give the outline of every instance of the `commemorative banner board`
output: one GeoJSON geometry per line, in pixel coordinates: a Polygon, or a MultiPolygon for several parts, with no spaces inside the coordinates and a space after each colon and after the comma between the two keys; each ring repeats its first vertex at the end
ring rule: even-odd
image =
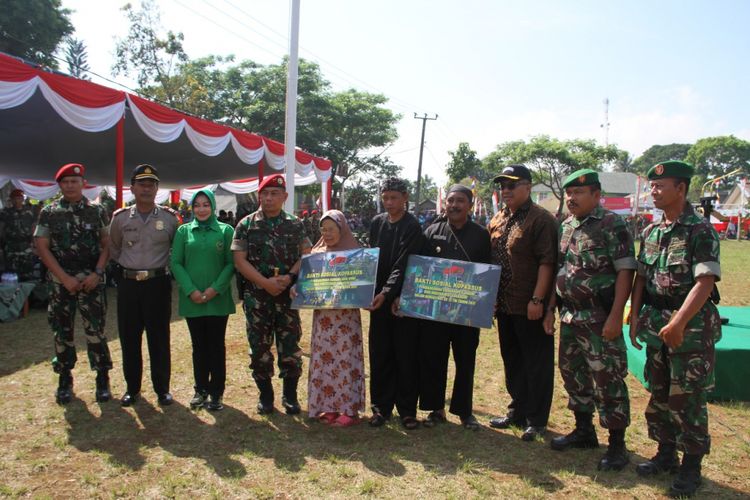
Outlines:
{"type": "Polygon", "coordinates": [[[347,251],[320,253],[316,253],[303,256],[296,286],[297,295],[292,302],[292,309],[340,309],[369,307],[374,295],[379,255],[379,249],[361,248],[347,251]]]}
{"type": "Polygon", "coordinates": [[[399,309],[406,316],[474,327],[487,328],[492,325],[494,308],[499,285],[501,266],[495,265],[413,255],[411,255],[407,263],[404,282],[401,294],[399,309]]]}

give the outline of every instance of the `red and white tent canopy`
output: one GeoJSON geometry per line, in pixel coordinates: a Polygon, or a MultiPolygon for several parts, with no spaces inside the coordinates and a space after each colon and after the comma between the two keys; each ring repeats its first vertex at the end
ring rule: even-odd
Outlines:
{"type": "MultiPolygon", "coordinates": [[[[225,189],[232,190],[232,179],[243,179],[235,192],[246,192],[253,179],[285,169],[284,145],[261,136],[193,117],[131,94],[67,76],[46,72],[0,53],[0,176],[16,181],[51,181],[59,165],[72,162],[85,164],[88,184],[102,186],[122,185],[123,169],[125,178],[136,164],[149,163],[157,167],[161,179],[160,186],[168,189],[221,183],[225,189]]],[[[331,173],[331,161],[296,150],[295,173],[300,185],[318,182],[328,184],[331,173]]]]}

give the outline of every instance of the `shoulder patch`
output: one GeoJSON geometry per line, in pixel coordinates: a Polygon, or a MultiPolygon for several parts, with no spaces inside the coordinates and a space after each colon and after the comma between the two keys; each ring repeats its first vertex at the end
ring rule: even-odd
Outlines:
{"type": "Polygon", "coordinates": [[[123,207],[114,211],[112,217],[114,217],[121,213],[123,213],[130,210],[129,209],[128,207],[123,207]]]}
{"type": "Polygon", "coordinates": [[[179,219],[181,217],[180,216],[179,212],[175,210],[170,207],[166,206],[160,206],[160,208],[166,212],[167,212],[179,219]]]}

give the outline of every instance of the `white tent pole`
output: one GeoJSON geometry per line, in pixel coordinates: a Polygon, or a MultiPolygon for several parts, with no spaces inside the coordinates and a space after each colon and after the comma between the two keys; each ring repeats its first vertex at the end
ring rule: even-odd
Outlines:
{"type": "Polygon", "coordinates": [[[284,209],[289,213],[294,213],[295,203],[294,179],[296,163],[295,157],[296,139],[296,117],[297,113],[298,65],[299,54],[298,53],[299,31],[300,0],[290,0],[290,38],[286,100],[285,143],[286,175],[286,184],[289,195],[284,209]]]}

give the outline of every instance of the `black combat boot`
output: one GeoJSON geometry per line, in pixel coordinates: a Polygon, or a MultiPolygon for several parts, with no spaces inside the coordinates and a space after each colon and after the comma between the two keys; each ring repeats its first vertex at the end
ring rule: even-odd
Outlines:
{"type": "Polygon", "coordinates": [[[674,498],[687,497],[691,497],[694,495],[701,484],[701,463],[703,455],[699,454],[689,454],[685,453],[683,458],[678,474],[670,488],[669,492],[669,496],[674,498]]]}
{"type": "Polygon", "coordinates": [[[636,466],[637,475],[644,476],[658,475],[662,473],[676,473],[680,465],[677,454],[675,443],[659,443],[657,454],[648,461],[640,464],[636,466]]]}
{"type": "Polygon", "coordinates": [[[59,376],[59,384],[56,393],[56,403],[63,405],[68,403],[71,401],[73,394],[73,378],[70,370],[66,369],[61,369],[59,376]]]}
{"type": "Polygon", "coordinates": [[[96,385],[95,396],[96,402],[108,402],[112,397],[110,389],[109,378],[107,370],[101,370],[97,372],[96,381],[96,385]]]}
{"type": "Polygon", "coordinates": [[[576,448],[597,448],[599,445],[595,429],[592,422],[593,417],[593,413],[575,412],[576,424],[574,430],[566,435],[552,439],[550,443],[552,450],[561,451],[571,447],[576,448]]]}
{"type": "Polygon", "coordinates": [[[301,412],[300,406],[297,397],[298,378],[283,378],[283,389],[282,404],[285,410],[288,415],[295,415],[301,412]]]}
{"type": "Polygon", "coordinates": [[[259,414],[264,415],[273,413],[274,409],[273,405],[274,401],[274,395],[272,383],[271,379],[264,379],[262,380],[256,380],[256,384],[259,390],[259,401],[257,407],[259,414]]]}
{"type": "Polygon", "coordinates": [[[629,456],[626,449],[624,436],[625,434],[625,429],[610,429],[609,434],[609,441],[608,448],[605,454],[598,463],[598,470],[608,471],[609,470],[619,471],[625,467],[629,462],[629,456]]]}

